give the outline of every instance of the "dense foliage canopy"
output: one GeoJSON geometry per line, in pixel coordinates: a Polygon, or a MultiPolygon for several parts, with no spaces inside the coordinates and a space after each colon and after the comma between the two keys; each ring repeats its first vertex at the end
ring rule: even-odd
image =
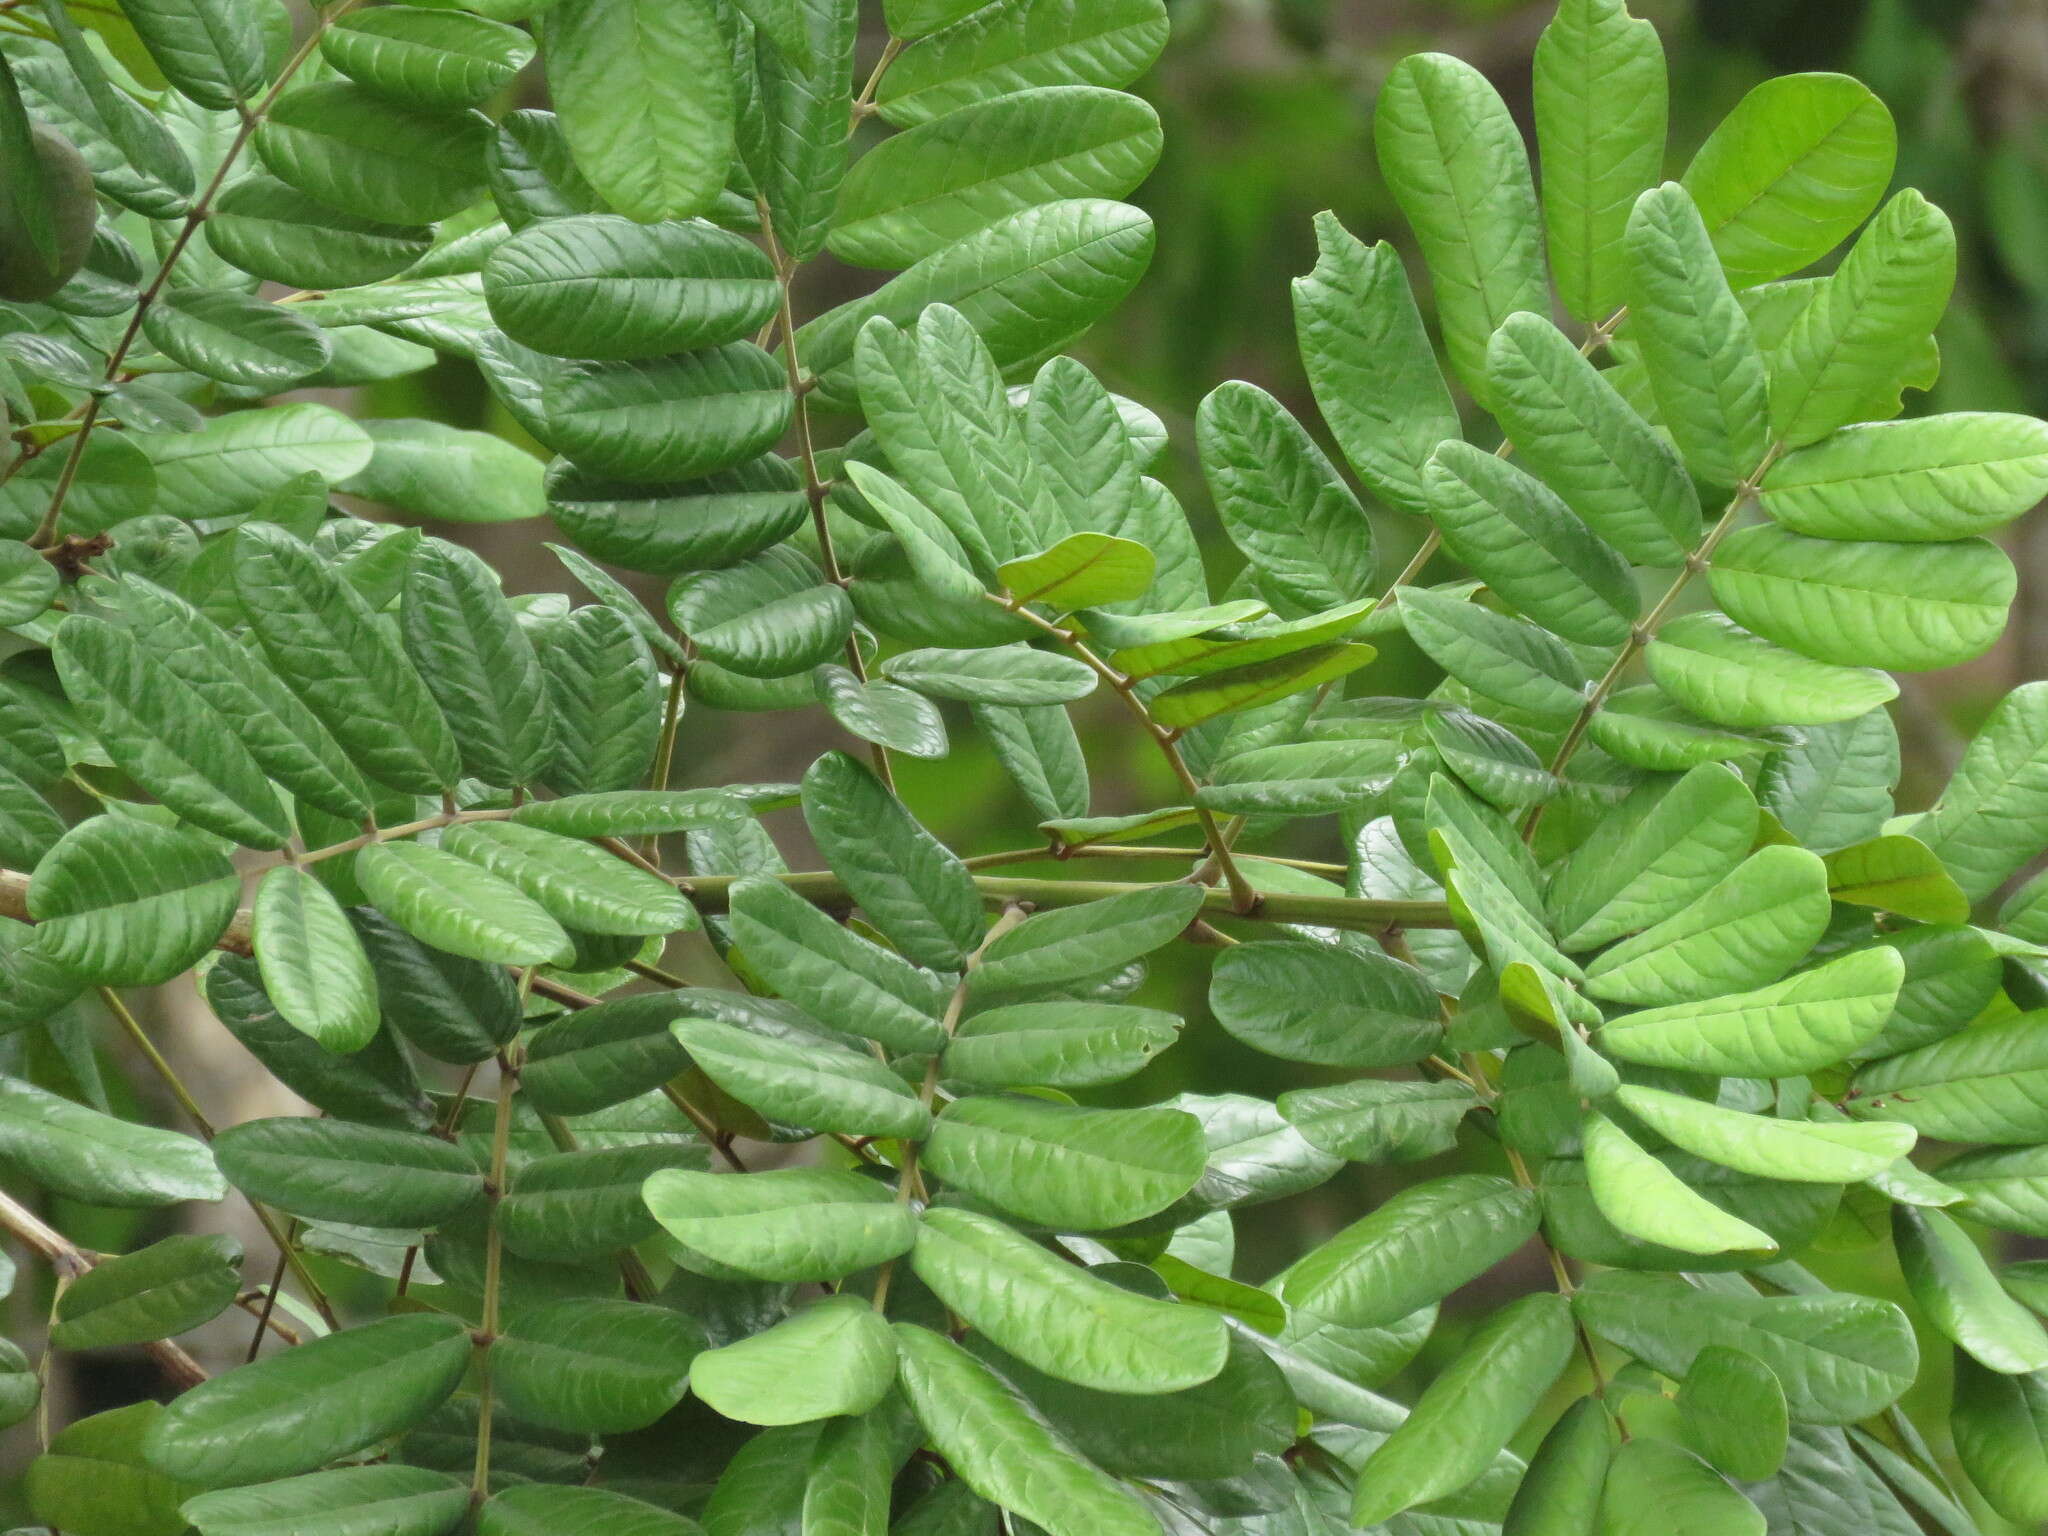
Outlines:
{"type": "MultiPolygon", "coordinates": [[[[1147,270],[1155,230],[1129,196],[1162,154],[1160,121],[1130,87],[1167,42],[1163,0],[884,0],[891,42],[858,85],[856,0],[497,0],[326,8],[297,40],[280,0],[126,0],[86,31],[48,0],[0,59],[0,392],[15,432],[0,488],[1,1222],[54,1272],[49,1351],[147,1346],[183,1392],[53,1426],[25,1484],[36,1520],[77,1536],[539,1536],[1305,1535],[1381,1526],[1405,1536],[1973,1532],[1962,1489],[2016,1522],[2048,1513],[2048,1267],[1988,1259],[1986,1231],[2048,1238],[2048,878],[2017,881],[2048,842],[2048,681],[1999,702],[1930,809],[1899,814],[1895,676],[1970,662],[2002,636],[2018,578],[1993,534],[2048,495],[2048,424],[2012,413],[1901,414],[1935,380],[1957,246],[1944,213],[1895,179],[1894,119],[1856,79],[1808,72],[1759,85],[1666,182],[1666,65],[1657,32],[1617,0],[1563,0],[1534,57],[1534,154],[1487,78],[1441,53],[1404,59],[1379,90],[1374,147],[1427,275],[1326,215],[1292,299],[1303,366],[1346,472],[1273,394],[1231,381],[1203,399],[1195,446],[1242,575],[1218,589],[1159,463],[1168,429],[1065,353],[1147,270]],[[109,1102],[76,1001],[88,996],[169,1074],[124,994],[192,975],[225,1031],[315,1113],[212,1126],[181,1082],[175,1131],[109,1102]],[[1118,1095],[1185,1027],[1140,992],[1151,957],[1188,944],[1205,958],[1208,1026],[1294,1068],[1289,1092],[1118,1095]],[[1038,816],[1040,844],[966,859],[927,830],[893,773],[980,736],[1038,816]],[[697,713],[825,712],[846,740],[792,783],[677,784],[697,713]],[[1233,1212],[1321,1187],[1349,1163],[1426,1166],[1280,1273],[1235,1250],[1233,1212]],[[273,397],[399,377],[463,359],[552,463],[487,432],[273,397]],[[268,1285],[231,1238],[186,1233],[107,1255],[66,1234],[65,1214],[236,1199],[252,1206],[281,1254],[268,1285]],[[511,524],[546,514],[588,603],[510,596],[480,556],[403,520],[511,524]],[[1140,814],[1101,815],[1069,706],[1108,695],[1178,791],[1140,814]],[[1492,1307],[1394,1397],[1450,1295],[1535,1247],[1553,1284],[1492,1307]],[[240,1303],[258,1315],[252,1362],[212,1375],[174,1340],[240,1303]],[[1952,1456],[1896,1407],[1928,1372],[1923,1346],[1955,1350],[1952,1456]],[[1890,1244],[1912,1309],[1821,1279],[1814,1256],[1890,1244]],[[837,308],[798,313],[798,271],[821,257],[884,274],[837,308]],[[1355,484],[1426,534],[1403,569],[1381,560],[1355,484]],[[1419,697],[1376,689],[1374,661],[1399,645],[1438,669],[1419,697]],[[553,110],[489,111],[537,58],[553,110]],[[684,945],[718,967],[714,986],[669,969],[684,945]],[[1336,860],[1284,856],[1306,823],[1336,860]]],[[[35,1415],[42,1372],[4,1345],[0,1411],[35,1415]]]]}

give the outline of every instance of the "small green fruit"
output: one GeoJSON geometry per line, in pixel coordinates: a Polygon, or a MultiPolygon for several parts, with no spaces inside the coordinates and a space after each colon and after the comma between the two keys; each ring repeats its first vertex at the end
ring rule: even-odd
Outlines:
{"type": "Polygon", "coordinates": [[[44,170],[57,238],[57,263],[50,267],[29,237],[13,188],[0,181],[0,299],[21,302],[40,301],[61,288],[81,268],[91,248],[98,212],[90,173],[81,155],[67,138],[44,125],[33,127],[34,150],[44,170]]]}

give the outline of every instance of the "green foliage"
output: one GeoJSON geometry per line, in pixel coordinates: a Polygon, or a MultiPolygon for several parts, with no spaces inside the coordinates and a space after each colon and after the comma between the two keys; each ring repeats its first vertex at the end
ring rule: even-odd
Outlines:
{"type": "MultiPolygon", "coordinates": [[[[1901,807],[1893,675],[1975,661],[2005,633],[2018,575],[1993,534],[2048,490],[2048,425],[2004,410],[1901,415],[1934,380],[1957,254],[1947,217],[1894,175],[1893,117],[1857,80],[1799,73],[1759,85],[1668,182],[1663,45],[1619,0],[1563,0],[1534,57],[1535,155],[1479,70],[1431,53],[1395,65],[1377,96],[1373,147],[1428,280],[1324,214],[1292,300],[1304,372],[1338,458],[1274,393],[1232,380],[1200,402],[1189,444],[1244,574],[1213,591],[1154,416],[1064,354],[1146,271],[1155,236],[1129,196],[1162,157],[1161,116],[1129,90],[1168,41],[1163,0],[887,0],[888,45],[862,77],[856,0],[516,0],[321,8],[298,40],[278,0],[126,0],[86,37],[52,0],[0,70],[0,394],[15,430],[0,493],[0,1153],[25,1190],[0,1215],[58,1274],[48,1348],[149,1347],[188,1390],[48,1433],[24,1485],[35,1518],[68,1531],[653,1536],[1316,1534],[1975,1531],[1950,1468],[1903,1415],[1938,1339],[1956,1347],[1955,1460],[1985,1505],[2017,1521],[2048,1514],[2048,1287],[1986,1235],[2048,1236],[2048,897],[2008,885],[2048,842],[2048,684],[2006,695],[1924,810],[1901,807]],[[85,997],[146,1046],[121,994],[192,974],[227,1032],[321,1114],[161,1129],[102,1084],[85,997]],[[229,1198],[253,1204],[291,1270],[257,1305],[286,1344],[210,1378],[172,1341],[245,1299],[240,1245],[186,1234],[99,1254],[111,1211],[229,1198]],[[694,717],[802,712],[851,738],[784,783],[695,784],[694,717]],[[475,372],[520,436],[273,400],[289,390],[398,382],[439,360],[475,372]],[[584,601],[509,595],[491,563],[406,522],[517,524],[546,514],[584,601]],[[994,804],[966,763],[984,744],[1045,841],[966,857],[931,828],[994,804]],[[1225,1094],[1163,1093],[1179,1041],[1207,1027],[1285,1066],[1225,1094]],[[1326,1237],[1302,1254],[1237,1253],[1238,1212],[1317,1191],[1326,1237]],[[1165,792],[1092,765],[1073,720],[1124,714],[1165,792]],[[807,315],[819,255],[888,275],[807,315]],[[1147,977],[1170,951],[1207,966],[1199,1016],[1147,977]],[[1838,1282],[1866,1249],[1898,1267],[1905,1307],[1838,1282]],[[1485,1316],[1435,1339],[1441,1302],[1486,1276],[1485,1316]],[[1404,1166],[1362,1206],[1346,1165],[1404,1166]],[[501,111],[534,66],[552,110],[501,111]]],[[[0,1418],[36,1410],[37,1369],[0,1349],[0,1418]]]]}

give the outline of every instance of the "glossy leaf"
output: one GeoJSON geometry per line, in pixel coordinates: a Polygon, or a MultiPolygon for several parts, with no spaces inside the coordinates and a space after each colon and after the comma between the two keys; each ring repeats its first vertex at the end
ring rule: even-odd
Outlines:
{"type": "Polygon", "coordinates": [[[896,1370],[896,1342],[887,1324],[865,1299],[853,1296],[830,1296],[764,1331],[696,1356],[691,1367],[690,1390],[723,1416],[743,1422],[770,1425],[798,1423],[839,1415],[858,1415],[874,1407],[893,1384],[896,1370]]]}
{"type": "Polygon", "coordinates": [[[251,907],[251,942],[267,992],[285,1020],[335,1052],[350,1052],[366,1046],[380,1025],[375,974],[349,919],[332,894],[302,867],[284,865],[265,874],[251,907]]]}
{"type": "Polygon", "coordinates": [[[434,1226],[461,1213],[483,1192],[484,1180],[473,1159],[457,1145],[416,1133],[340,1122],[288,1117],[244,1122],[221,1133],[214,1146],[223,1175],[253,1197],[305,1217],[370,1227],[407,1228],[434,1226]]]}
{"type": "Polygon", "coordinates": [[[834,1280],[908,1252],[916,1236],[916,1219],[886,1186],[852,1174],[811,1169],[761,1171],[742,1178],[680,1170],[658,1172],[646,1182],[645,1195],[649,1208],[665,1229],[688,1248],[756,1278],[789,1282],[834,1280]]]}
{"type": "Polygon", "coordinates": [[[1079,1109],[1019,1096],[958,1099],[946,1107],[933,1127],[925,1149],[925,1167],[948,1182],[1019,1217],[1061,1230],[1088,1231],[1122,1225],[1159,1212],[1193,1188],[1204,1172],[1205,1150],[1199,1121],[1176,1109],[1079,1109]]]}

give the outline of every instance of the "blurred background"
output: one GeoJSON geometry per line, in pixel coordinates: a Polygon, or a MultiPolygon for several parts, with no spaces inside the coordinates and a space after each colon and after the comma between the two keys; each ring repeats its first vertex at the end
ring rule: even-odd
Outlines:
{"type": "MultiPolygon", "coordinates": [[[[1370,117],[1379,82],[1403,54],[1428,48],[1457,54],[1486,72],[1527,127],[1530,54],[1553,8],[1547,0],[1171,0],[1175,39],[1142,91],[1166,122],[1166,157],[1136,198],[1157,219],[1159,255],[1134,297],[1076,350],[1112,388],[1152,406],[1174,434],[1166,475],[1202,529],[1219,590],[1239,562],[1210,515],[1193,449],[1193,413],[1203,394],[1228,377],[1259,382],[1321,433],[1294,345],[1288,282],[1314,265],[1311,216],[1329,208],[1361,239],[1406,239],[1370,154],[1370,117]]],[[[1899,184],[1918,186],[1953,217],[1962,243],[1958,298],[1942,329],[1940,385],[1912,409],[2048,411],[2048,0],[1633,0],[1662,30],[1672,72],[1671,175],[1750,86],[1769,74],[1841,69],[1864,78],[1890,105],[1900,129],[1899,184]]],[[[2015,683],[2048,674],[2048,518],[2037,512],[2006,535],[2024,576],[2014,627],[2001,648],[1965,669],[1908,679],[1897,711],[1907,756],[1901,809],[1927,803],[1984,710],[2015,683]]],[[[942,763],[900,762],[902,792],[940,834],[966,854],[1032,844],[1032,818],[962,717],[942,763]]],[[[1180,1046],[1118,1096],[1151,1102],[1181,1091],[1276,1093],[1309,1071],[1253,1055],[1201,1022],[1208,960],[1198,951],[1159,969],[1141,1000],[1186,1011],[1195,1022],[1180,1046]]],[[[677,784],[790,780],[839,737],[821,712],[739,717],[699,709],[686,720],[677,784]]],[[[1406,1179],[1447,1171],[1448,1157],[1407,1170],[1351,1167],[1318,1192],[1238,1214],[1238,1275],[1257,1283],[1406,1179]]],[[[290,1103],[186,993],[167,988],[152,1021],[169,1054],[222,1122],[289,1110],[290,1103]]],[[[425,417],[517,435],[468,363],[449,359],[425,373],[328,399],[365,415],[425,417]]],[[[1171,802],[1170,782],[1118,711],[1107,704],[1080,712],[1102,815],[1171,802]]],[[[587,600],[541,546],[553,530],[520,525],[436,529],[497,561],[512,592],[566,591],[587,600]]],[[[152,1367],[141,1356],[80,1362],[56,1383],[61,1418],[155,1393],[152,1367]]],[[[1847,1233],[1819,1263],[1837,1283],[1882,1295],[1897,1285],[1888,1251],[1847,1233]]],[[[87,1245],[119,1250],[162,1234],[129,1218],[56,1211],[58,1222],[87,1245]]],[[[822,259],[805,276],[805,318],[863,290],[873,278],[822,259]]],[[[1393,643],[1353,691],[1415,692],[1433,681],[1418,659],[1393,643]]],[[[7,1334],[26,1341],[40,1333],[43,1278],[24,1265],[7,1334]]],[[[1420,540],[1415,523],[1376,512],[1388,578],[1420,540]]],[[[1279,852],[1341,859],[1334,826],[1307,822],[1279,852]]],[[[772,819],[793,866],[816,867],[792,812],[772,819]]],[[[249,1319],[230,1312],[231,1327],[196,1348],[240,1357],[249,1319]]],[[[1934,1430],[1947,1403],[1944,1382],[1923,1385],[1915,1417],[1934,1430]]],[[[1472,1132],[1455,1157],[1476,1169],[1496,1166],[1498,1149],[1472,1132]]],[[[17,1467],[34,1444],[28,1425],[0,1440],[0,1466],[17,1467]]],[[[1456,1347],[1461,1299],[1453,1297],[1429,1353],[1456,1347]]],[[[1528,1273],[1498,1272],[1485,1284],[1548,1285],[1535,1258],[1528,1273]]],[[[124,1075],[148,1101],[156,1092],[146,1074],[108,1073],[118,1108],[124,1075]]],[[[253,1274],[267,1265],[260,1232],[248,1232],[253,1274]]],[[[128,1101],[144,1115],[173,1115],[172,1106],[128,1101]]],[[[863,70],[885,39],[865,38],[863,70]]]]}

